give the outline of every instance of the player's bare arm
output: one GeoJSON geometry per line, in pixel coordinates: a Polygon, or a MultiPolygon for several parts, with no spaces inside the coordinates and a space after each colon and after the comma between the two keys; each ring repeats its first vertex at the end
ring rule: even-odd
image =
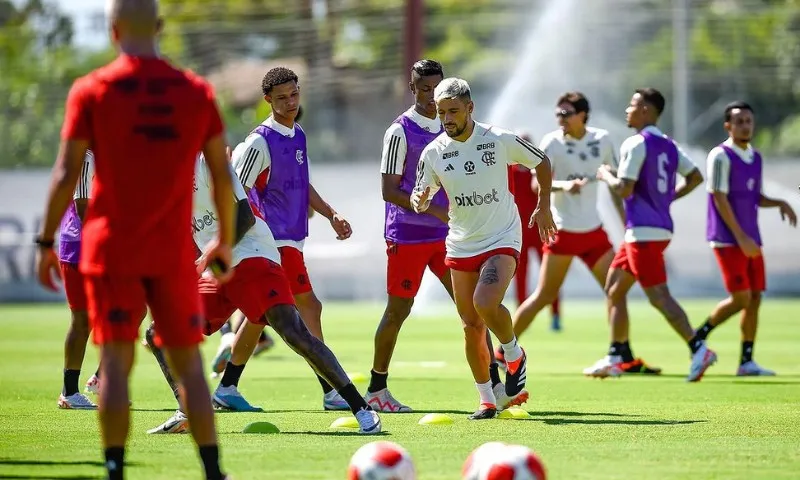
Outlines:
{"type": "Polygon", "coordinates": [[[330,221],[332,227],[336,233],[338,240],[344,240],[350,237],[352,233],[351,227],[348,221],[334,210],[319,194],[313,186],[309,183],[309,204],[312,209],[326,218],[330,221]]]}
{"type": "Polygon", "coordinates": [[[792,227],[796,227],[797,223],[797,217],[791,206],[785,200],[769,198],[762,193],[759,202],[759,206],[763,208],[778,208],[781,216],[781,219],[785,221],[787,220],[792,227]]]}
{"type": "Polygon", "coordinates": [[[618,178],[608,165],[603,165],[598,169],[597,176],[598,180],[604,181],[609,187],[612,192],[623,199],[629,197],[633,192],[636,182],[635,180],[624,178],[618,178]]]}
{"type": "Polygon", "coordinates": [[[676,189],[676,200],[688,194],[699,186],[703,183],[703,177],[699,170],[696,168],[692,170],[685,176],[683,184],[676,189]]]}
{"type": "Polygon", "coordinates": [[[532,215],[528,227],[532,227],[534,223],[538,226],[540,237],[543,242],[549,242],[554,239],[557,231],[552,215],[550,200],[550,196],[552,188],[552,169],[550,160],[547,155],[543,155],[538,165],[536,165],[535,169],[538,186],[538,204],[532,215]]]}
{"type": "MultiPolygon", "coordinates": [[[[234,212],[234,192],[226,148],[223,134],[219,134],[208,141],[202,150],[211,177],[214,202],[217,211],[219,223],[218,238],[207,251],[205,256],[206,260],[212,264],[218,261],[222,263],[224,267],[214,273],[220,281],[224,281],[230,278],[231,273],[229,267],[232,261],[232,247],[235,237],[234,212]]],[[[205,265],[200,265],[200,269],[204,269],[205,265]]]]}
{"type": "Polygon", "coordinates": [[[56,231],[71,201],[82,169],[86,152],[89,146],[89,141],[80,139],[71,139],[62,141],[57,159],[53,169],[44,216],[44,221],[38,239],[40,246],[37,256],[37,267],[39,282],[45,287],[51,290],[57,289],[53,281],[53,273],[56,277],[60,276],[58,259],[53,246],[56,231]]]}
{"type": "Polygon", "coordinates": [[[741,227],[735,215],[728,199],[727,193],[715,191],[712,194],[714,203],[718,211],[720,216],[730,230],[739,246],[746,255],[752,259],[761,255],[761,250],[759,246],[751,237],[747,235],[741,227]]]}
{"type": "MultiPolygon", "coordinates": [[[[397,205],[408,210],[413,210],[410,197],[400,189],[400,184],[402,179],[402,175],[388,174],[383,173],[382,176],[382,196],[384,201],[397,205]]],[[[449,220],[447,209],[436,205],[431,205],[425,212],[438,218],[446,224],[449,220]]]]}

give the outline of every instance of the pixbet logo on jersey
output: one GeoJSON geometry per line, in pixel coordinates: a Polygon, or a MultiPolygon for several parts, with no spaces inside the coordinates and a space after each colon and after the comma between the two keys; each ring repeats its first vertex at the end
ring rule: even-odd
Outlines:
{"type": "Polygon", "coordinates": [[[499,202],[498,193],[497,189],[492,189],[491,193],[482,194],[475,191],[470,195],[461,194],[454,197],[457,206],[468,207],[486,205],[493,203],[499,202]]]}
{"type": "Polygon", "coordinates": [[[205,214],[199,217],[193,217],[192,222],[192,226],[195,233],[199,232],[205,229],[206,226],[209,226],[218,221],[213,211],[207,210],[205,214]]]}

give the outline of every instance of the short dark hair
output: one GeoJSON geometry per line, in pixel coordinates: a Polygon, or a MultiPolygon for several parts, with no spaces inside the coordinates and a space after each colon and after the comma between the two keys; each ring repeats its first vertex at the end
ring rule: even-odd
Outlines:
{"type": "Polygon", "coordinates": [[[730,122],[732,113],[733,110],[738,109],[743,110],[747,110],[754,114],[755,113],[752,107],[747,103],[743,101],[735,101],[726,105],[724,112],[724,122],[730,122]]]}
{"type": "Polygon", "coordinates": [[[276,86],[293,81],[296,83],[298,82],[298,76],[290,69],[283,67],[275,67],[267,72],[262,81],[262,91],[265,96],[270,94],[273,88],[276,86]]]}
{"type": "Polygon", "coordinates": [[[571,104],[577,113],[584,112],[585,114],[586,121],[588,121],[590,109],[590,105],[585,95],[577,91],[571,91],[560,96],[557,101],[557,106],[566,103],[571,104]]]}
{"type": "Polygon", "coordinates": [[[638,93],[642,97],[645,102],[649,104],[655,108],[659,116],[663,113],[666,104],[666,100],[660,91],[656,89],[651,87],[636,89],[634,93],[638,93]]]}
{"type": "Polygon", "coordinates": [[[423,59],[414,63],[411,70],[412,79],[420,78],[422,77],[438,75],[444,78],[443,67],[439,62],[429,59],[423,59]]]}

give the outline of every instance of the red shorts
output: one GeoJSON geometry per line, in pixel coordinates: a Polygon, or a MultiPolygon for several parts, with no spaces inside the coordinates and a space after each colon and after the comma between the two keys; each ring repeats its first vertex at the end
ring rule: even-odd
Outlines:
{"type": "Polygon", "coordinates": [[[445,265],[449,268],[457,271],[478,273],[485,262],[490,258],[496,255],[506,255],[511,256],[518,262],[520,253],[515,249],[506,247],[492,250],[472,257],[460,258],[446,257],[445,261],[445,265]]]}
{"type": "Polygon", "coordinates": [[[213,278],[201,277],[198,286],[205,316],[204,334],[208,336],[219,330],[236,310],[240,310],[251,323],[267,324],[266,314],[269,309],[280,304],[295,305],[294,299],[289,282],[281,266],[263,257],[243,259],[233,270],[233,277],[225,284],[218,284],[213,278]]]}
{"type": "Polygon", "coordinates": [[[90,322],[96,344],[101,345],[112,342],[133,342],[138,338],[139,328],[149,306],[154,324],[156,345],[160,347],[173,348],[189,347],[199,344],[203,338],[202,332],[203,320],[197,287],[197,273],[192,263],[187,269],[166,276],[145,278],[139,277],[96,275],[84,275],[90,322]]]}
{"type": "Polygon", "coordinates": [[[65,262],[60,262],[60,268],[61,272],[68,305],[71,311],[87,311],[88,305],[83,275],[79,272],[78,264],[65,262]]]}
{"type": "Polygon", "coordinates": [[[293,247],[285,246],[278,248],[281,258],[281,265],[291,287],[291,291],[293,295],[303,294],[312,291],[312,287],[304,260],[304,256],[302,251],[293,247]]]}
{"type": "Polygon", "coordinates": [[[765,264],[763,255],[755,258],[748,258],[738,246],[727,246],[725,247],[713,248],[714,253],[719,265],[722,275],[726,290],[730,293],[741,291],[765,291],[766,285],[765,264]]]}
{"type": "Polygon", "coordinates": [[[624,243],[612,260],[611,267],[623,270],[633,275],[643,288],[651,287],[666,283],[667,279],[664,252],[670,242],[666,241],[653,241],[629,243],[624,243]]]}
{"type": "Polygon", "coordinates": [[[387,255],[388,259],[387,272],[387,293],[392,296],[407,298],[414,298],[418,292],[426,267],[430,269],[436,276],[440,278],[449,272],[445,265],[446,249],[444,240],[436,242],[409,244],[403,244],[387,241],[387,255]]]}
{"type": "Polygon", "coordinates": [[[597,261],[613,248],[606,233],[601,226],[596,229],[588,232],[571,232],[562,230],[557,232],[554,243],[543,245],[543,252],[547,254],[579,257],[591,270],[597,262],[597,261]]]}

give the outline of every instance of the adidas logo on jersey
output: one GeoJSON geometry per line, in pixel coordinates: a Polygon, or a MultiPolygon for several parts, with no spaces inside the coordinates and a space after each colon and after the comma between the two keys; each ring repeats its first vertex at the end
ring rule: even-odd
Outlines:
{"type": "Polygon", "coordinates": [[[455,170],[452,164],[448,164],[445,168],[444,171],[447,172],[455,170]]]}
{"type": "Polygon", "coordinates": [[[497,189],[492,189],[492,193],[483,194],[473,191],[471,195],[468,196],[463,194],[454,197],[457,206],[466,207],[485,205],[490,205],[488,204],[499,202],[498,193],[497,189]]]}

